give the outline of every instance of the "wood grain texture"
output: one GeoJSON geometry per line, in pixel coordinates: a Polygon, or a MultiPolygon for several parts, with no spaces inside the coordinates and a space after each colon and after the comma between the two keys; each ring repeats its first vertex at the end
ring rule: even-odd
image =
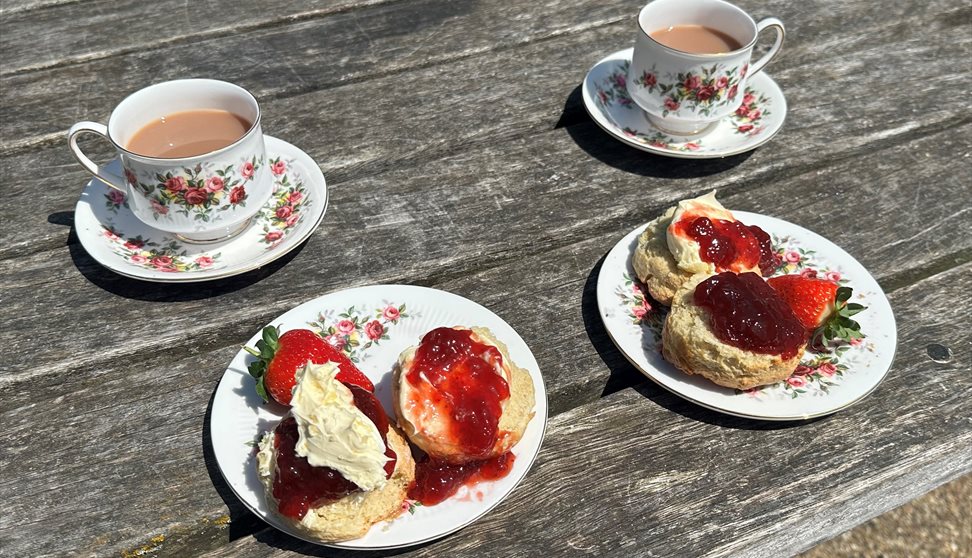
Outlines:
{"type": "MultiPolygon", "coordinates": [[[[465,555],[506,556],[548,551],[556,555],[632,556],[642,555],[775,556],[792,553],[918,495],[972,468],[972,456],[964,450],[972,440],[972,380],[967,372],[972,361],[972,337],[967,328],[953,327],[968,315],[969,303],[962,295],[972,287],[971,263],[890,294],[900,328],[898,356],[888,379],[863,403],[829,418],[781,426],[719,415],[689,404],[646,381],[552,417],[538,463],[513,495],[480,521],[447,539],[406,553],[415,556],[465,555]],[[932,362],[925,348],[933,342],[950,348],[954,357],[947,363],[932,362]]],[[[6,429],[0,464],[5,472],[0,488],[6,511],[0,518],[0,548],[10,555],[111,554],[160,545],[164,555],[193,555],[210,549],[224,556],[260,556],[275,553],[275,548],[329,556],[335,553],[290,539],[255,520],[228,491],[213,463],[207,429],[207,404],[226,363],[238,348],[232,344],[162,363],[130,365],[122,361],[81,374],[39,378],[30,390],[2,390],[0,414],[6,429]],[[80,523],[91,528],[50,530],[80,523]],[[161,534],[165,542],[150,542],[161,534]]],[[[614,347],[592,346],[576,327],[565,333],[590,355],[614,347]]],[[[574,366],[575,375],[598,375],[605,366],[590,357],[574,366]]],[[[611,374],[631,375],[630,366],[622,361],[611,374]]]]}

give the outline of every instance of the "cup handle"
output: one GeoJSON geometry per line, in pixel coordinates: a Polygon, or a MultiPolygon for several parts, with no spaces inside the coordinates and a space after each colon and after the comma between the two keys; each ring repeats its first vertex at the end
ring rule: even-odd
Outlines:
{"type": "Polygon", "coordinates": [[[107,127],[99,123],[83,121],[72,126],[68,132],[69,147],[77,160],[87,171],[110,187],[120,191],[126,194],[125,180],[116,173],[109,171],[103,166],[97,164],[84,154],[77,143],[78,136],[83,133],[92,133],[108,139],[107,127]]]}
{"type": "Polygon", "coordinates": [[[748,75],[753,75],[757,73],[777,55],[783,43],[785,36],[785,29],[782,22],[776,18],[771,17],[761,20],[757,25],[757,37],[764,30],[768,28],[773,28],[777,31],[775,42],[769,51],[756,62],[751,65],[751,69],[748,75]]]}

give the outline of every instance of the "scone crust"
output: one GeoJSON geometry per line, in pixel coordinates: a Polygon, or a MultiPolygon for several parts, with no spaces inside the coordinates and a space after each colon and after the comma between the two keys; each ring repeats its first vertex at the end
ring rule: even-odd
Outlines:
{"type": "MultiPolygon", "coordinates": [[[[339,500],[308,511],[304,518],[300,521],[284,516],[278,516],[299,531],[324,542],[335,542],[355,539],[364,536],[375,523],[394,518],[401,514],[408,489],[415,479],[415,465],[409,445],[403,435],[394,425],[390,425],[387,435],[388,444],[395,451],[397,458],[395,469],[385,486],[374,491],[353,493],[339,500]]],[[[276,512],[277,503],[272,494],[272,475],[260,471],[260,478],[266,490],[268,502],[276,512]]],[[[276,452],[273,452],[268,471],[273,471],[276,465],[276,452]]]]}
{"type": "Polygon", "coordinates": [[[693,275],[679,268],[667,244],[667,229],[676,210],[674,205],[659,217],[648,224],[644,232],[640,235],[632,260],[633,267],[639,280],[644,283],[653,299],[664,305],[670,305],[678,289],[693,275]]]}
{"type": "MultiPolygon", "coordinates": [[[[509,356],[508,347],[487,328],[475,327],[471,329],[481,340],[493,345],[500,351],[510,376],[509,384],[510,396],[503,404],[503,411],[498,424],[499,435],[492,452],[488,457],[495,457],[507,452],[521,439],[530,421],[534,415],[535,391],[532,379],[528,371],[516,365],[509,356]]],[[[430,456],[455,463],[463,463],[482,458],[466,455],[448,440],[430,436],[419,430],[404,415],[401,408],[401,382],[407,381],[404,371],[410,369],[417,347],[410,347],[401,354],[394,370],[393,387],[393,406],[399,425],[410,441],[430,456]]]]}
{"type": "Polygon", "coordinates": [[[724,343],[718,339],[709,327],[708,310],[693,304],[694,288],[709,275],[699,274],[690,278],[676,294],[672,302],[671,309],[664,324],[662,335],[663,356],[684,373],[700,375],[721,386],[743,390],[784,380],[790,376],[802,357],[803,348],[792,358],[784,359],[779,356],[750,352],[724,343]]]}

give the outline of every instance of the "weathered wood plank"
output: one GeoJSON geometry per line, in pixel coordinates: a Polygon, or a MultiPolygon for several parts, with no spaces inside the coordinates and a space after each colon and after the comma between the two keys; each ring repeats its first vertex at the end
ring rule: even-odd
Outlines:
{"type": "MultiPolygon", "coordinates": [[[[795,552],[922,493],[972,468],[972,456],[963,450],[972,440],[972,380],[967,373],[972,359],[972,339],[967,328],[958,327],[971,310],[965,293],[972,287],[971,263],[890,294],[900,328],[898,356],[889,378],[866,401],[833,417],[787,426],[721,416],[689,404],[647,382],[552,417],[539,461],[522,485],[498,509],[456,535],[407,554],[420,556],[457,555],[505,556],[546,551],[559,555],[629,556],[650,550],[657,555],[774,556],[795,552]],[[933,342],[950,348],[954,357],[947,363],[933,363],[925,349],[933,342]]],[[[180,355],[178,360],[129,364],[117,359],[112,365],[61,377],[41,377],[27,389],[0,388],[0,418],[5,426],[5,443],[0,450],[0,495],[6,507],[0,518],[0,547],[13,555],[112,555],[144,546],[159,547],[164,555],[187,556],[210,550],[229,556],[260,556],[279,549],[334,555],[267,529],[247,513],[228,491],[214,465],[205,427],[207,403],[224,366],[238,348],[230,338],[217,336],[215,349],[180,355]],[[255,536],[224,544],[257,529],[255,536]]],[[[589,356],[571,369],[573,375],[631,374],[630,365],[597,362],[597,351],[615,351],[606,339],[589,341],[580,324],[566,330],[551,328],[543,338],[527,337],[535,350],[567,340],[589,356]]],[[[580,303],[578,290],[564,289],[554,304],[572,313],[580,303]]],[[[502,286],[482,281],[486,298],[502,286]]]]}
{"type": "MultiPolygon", "coordinates": [[[[676,200],[712,188],[719,188],[730,207],[757,210],[795,222],[837,240],[880,279],[927,266],[955,253],[969,259],[970,191],[961,187],[972,161],[952,154],[970,150],[969,125],[896,146],[808,170],[799,175],[768,171],[763,164],[738,166],[731,175],[691,179],[654,179],[649,190],[641,177],[626,171],[676,171],[670,162],[641,158],[625,171],[589,165],[581,146],[598,139],[600,132],[588,124],[586,134],[574,129],[573,139],[560,130],[507,143],[501,149],[473,151],[442,160],[419,176],[410,169],[349,183],[352,187],[335,189],[331,216],[298,255],[284,267],[211,285],[157,286],[121,278],[95,264],[78,245],[0,262],[0,271],[9,278],[0,288],[0,297],[16,307],[22,326],[0,333],[0,341],[11,353],[0,366],[0,384],[40,375],[87,369],[114,358],[144,358],[171,345],[206,346],[211,334],[242,337],[284,310],[320,293],[361,284],[387,282],[441,283],[489,268],[502,268],[493,279],[515,314],[517,292],[530,287],[538,270],[563,268],[564,274],[551,276],[547,288],[579,283],[616,239],[676,200]],[[893,219],[884,218],[900,200],[915,201],[916,184],[924,184],[912,213],[893,219]],[[54,337],[36,348],[27,341],[46,336],[54,323],[74,334],[54,337]],[[223,308],[234,308],[234,320],[207,310],[217,294],[223,308]],[[570,246],[597,238],[580,259],[570,246]],[[954,206],[930,202],[948,197],[956,201],[954,206]],[[90,316],[102,316],[103,322],[92,328],[90,316]],[[533,254],[538,263],[519,268],[533,254]],[[860,168],[872,169],[868,175],[858,174],[860,168]],[[541,162],[561,161],[555,168],[541,162]],[[562,259],[576,263],[565,268],[562,259]]],[[[552,398],[581,396],[569,379],[561,386],[553,375],[552,398]]],[[[489,304],[488,291],[474,281],[457,291],[489,304]]],[[[543,339],[546,324],[541,318],[525,330],[543,339]]],[[[563,367],[555,351],[548,362],[563,367]]],[[[586,398],[600,393],[582,390],[586,398]]]]}
{"type": "Polygon", "coordinates": [[[92,0],[84,2],[50,3],[36,7],[20,6],[16,8],[0,10],[0,48],[5,54],[1,76],[66,65],[144,50],[157,50],[166,46],[191,42],[289,23],[314,19],[350,9],[388,2],[394,0],[337,0],[320,7],[309,7],[306,2],[293,1],[277,2],[263,10],[246,9],[237,2],[222,0],[192,3],[183,1],[169,0],[147,4],[138,0],[92,0]]]}

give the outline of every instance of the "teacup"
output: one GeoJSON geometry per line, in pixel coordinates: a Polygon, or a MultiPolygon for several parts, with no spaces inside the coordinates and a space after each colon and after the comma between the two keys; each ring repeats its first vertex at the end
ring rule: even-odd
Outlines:
{"type": "Polygon", "coordinates": [[[272,194],[273,180],[269,170],[257,101],[247,90],[233,84],[211,79],[184,79],[164,82],[147,87],[128,96],[113,110],[106,125],[93,122],[80,122],[71,127],[68,134],[70,150],[86,170],[109,186],[126,194],[129,208],[136,217],[153,228],[175,234],[189,242],[211,242],[225,239],[243,231],[272,194]],[[248,130],[237,140],[224,147],[196,155],[171,158],[134,153],[128,147],[133,137],[147,126],[175,114],[193,114],[189,111],[225,111],[251,124],[248,130]],[[81,133],[92,133],[105,137],[117,151],[124,177],[95,163],[82,152],[76,141],[81,133]]]}
{"type": "Polygon", "coordinates": [[[757,23],[743,10],[723,0],[656,0],[642,7],[638,19],[639,29],[627,78],[627,90],[636,104],[643,109],[652,125],[668,134],[685,136],[705,134],[720,120],[738,110],[745,94],[747,79],[761,70],[779,52],[785,33],[782,22],[775,18],[766,18],[757,23]],[[692,53],[666,46],[651,36],[655,32],[681,26],[700,26],[727,38],[737,47],[727,52],[715,53],[692,53]],[[768,27],[776,30],[776,39],[769,52],[752,64],[752,52],[760,33],[768,27]]]}

